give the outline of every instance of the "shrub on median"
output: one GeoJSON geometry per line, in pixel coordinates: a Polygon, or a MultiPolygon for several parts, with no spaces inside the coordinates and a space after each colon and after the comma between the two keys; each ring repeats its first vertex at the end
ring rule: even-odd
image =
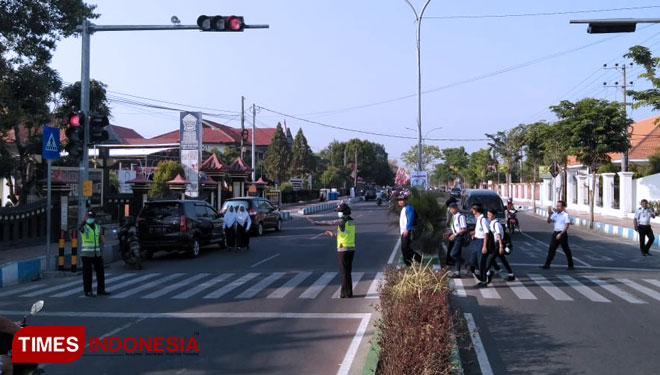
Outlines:
{"type": "Polygon", "coordinates": [[[453,345],[448,298],[449,289],[445,273],[436,272],[429,266],[415,264],[409,268],[403,269],[389,268],[386,272],[384,282],[380,289],[380,309],[382,316],[378,324],[381,335],[378,341],[380,348],[380,358],[377,375],[449,375],[453,371],[451,357],[453,345]]]}
{"type": "MultiPolygon", "coordinates": [[[[413,239],[412,246],[415,251],[421,254],[437,254],[445,228],[446,218],[446,207],[438,202],[440,196],[437,192],[429,191],[419,191],[413,187],[408,202],[414,209],[418,219],[419,226],[416,230],[416,235],[413,239]]],[[[390,207],[390,212],[393,216],[393,224],[398,226],[401,207],[395,202],[390,207]]]]}

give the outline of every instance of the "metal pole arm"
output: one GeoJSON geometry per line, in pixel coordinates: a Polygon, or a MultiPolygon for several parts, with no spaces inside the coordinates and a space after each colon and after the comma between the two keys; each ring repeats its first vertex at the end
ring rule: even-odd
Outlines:
{"type": "MultiPolygon", "coordinates": [[[[97,25],[90,23],[88,29],[90,33],[108,31],[161,31],[192,30],[201,30],[198,25],[97,25]]],[[[258,29],[269,28],[269,25],[265,24],[261,25],[244,25],[244,29],[258,29]]],[[[83,31],[83,26],[79,25],[76,29],[79,33],[83,31]]]]}

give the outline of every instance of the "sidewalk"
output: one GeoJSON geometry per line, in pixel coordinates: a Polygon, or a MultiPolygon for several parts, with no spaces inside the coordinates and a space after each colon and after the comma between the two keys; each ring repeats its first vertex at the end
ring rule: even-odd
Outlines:
{"type": "MultiPolygon", "coordinates": [[[[623,219],[595,214],[594,217],[594,225],[593,230],[599,232],[609,235],[620,237],[634,242],[639,243],[638,233],[634,230],[632,219],[623,219]]],[[[571,221],[573,225],[589,228],[591,222],[589,213],[576,212],[567,208],[567,211],[571,217],[571,221]]],[[[656,224],[651,224],[652,228],[655,234],[654,247],[660,247],[660,225],[656,224]]],[[[535,214],[542,217],[547,217],[547,208],[537,207],[535,214]]],[[[531,210],[532,206],[527,206],[519,202],[517,203],[513,204],[520,205],[531,210]]]]}

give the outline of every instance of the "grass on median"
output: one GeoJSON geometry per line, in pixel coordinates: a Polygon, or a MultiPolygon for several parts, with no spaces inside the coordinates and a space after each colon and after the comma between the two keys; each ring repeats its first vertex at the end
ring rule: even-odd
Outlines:
{"type": "Polygon", "coordinates": [[[455,344],[452,333],[450,310],[448,304],[449,288],[445,273],[437,272],[430,266],[416,264],[406,269],[390,268],[386,270],[384,282],[381,288],[379,309],[383,315],[377,325],[381,335],[377,338],[380,349],[380,359],[376,374],[381,375],[451,375],[454,371],[455,361],[452,361],[452,350],[455,344]]]}

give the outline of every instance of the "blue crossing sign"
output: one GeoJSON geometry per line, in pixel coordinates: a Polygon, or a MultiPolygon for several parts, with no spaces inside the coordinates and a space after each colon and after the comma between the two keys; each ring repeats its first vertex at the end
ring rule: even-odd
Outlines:
{"type": "Polygon", "coordinates": [[[42,131],[43,136],[42,141],[42,158],[46,160],[54,160],[59,159],[60,153],[60,132],[59,128],[43,126],[42,131]]]}

